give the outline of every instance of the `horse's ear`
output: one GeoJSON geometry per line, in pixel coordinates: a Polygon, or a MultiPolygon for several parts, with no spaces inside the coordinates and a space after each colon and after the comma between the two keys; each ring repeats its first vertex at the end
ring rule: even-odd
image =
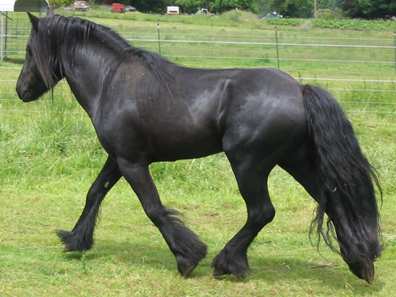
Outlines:
{"type": "Polygon", "coordinates": [[[38,26],[39,18],[35,16],[29,12],[27,12],[29,18],[32,25],[32,28],[36,31],[38,30],[38,26]]]}

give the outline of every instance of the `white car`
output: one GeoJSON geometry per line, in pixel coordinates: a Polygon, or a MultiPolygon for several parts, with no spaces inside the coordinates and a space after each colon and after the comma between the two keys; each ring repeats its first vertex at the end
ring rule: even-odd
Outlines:
{"type": "Polygon", "coordinates": [[[75,1],[73,4],[73,9],[76,10],[85,11],[89,9],[89,6],[87,2],[85,1],[75,1]]]}

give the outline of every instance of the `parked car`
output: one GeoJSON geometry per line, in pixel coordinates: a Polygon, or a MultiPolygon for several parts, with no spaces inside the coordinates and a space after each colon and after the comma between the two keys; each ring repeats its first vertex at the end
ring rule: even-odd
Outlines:
{"type": "Polygon", "coordinates": [[[167,15],[178,15],[180,14],[180,10],[179,6],[167,6],[167,15]]]}
{"type": "Polygon", "coordinates": [[[276,19],[283,18],[283,15],[282,15],[275,11],[268,13],[262,18],[267,19],[276,19]]]}
{"type": "Polygon", "coordinates": [[[209,10],[205,8],[200,8],[202,9],[198,9],[196,13],[196,15],[202,15],[211,16],[214,14],[210,12],[209,11],[209,10]]]}
{"type": "Polygon", "coordinates": [[[125,6],[124,11],[127,12],[132,12],[136,11],[136,8],[133,6],[127,5],[129,6],[125,6]]]}
{"type": "Polygon", "coordinates": [[[125,5],[121,3],[112,3],[111,11],[115,13],[123,13],[125,10],[125,5]]]}
{"type": "Polygon", "coordinates": [[[87,1],[82,1],[78,0],[80,1],[75,1],[73,4],[73,8],[74,10],[85,11],[89,9],[89,5],[88,5],[87,1]]]}

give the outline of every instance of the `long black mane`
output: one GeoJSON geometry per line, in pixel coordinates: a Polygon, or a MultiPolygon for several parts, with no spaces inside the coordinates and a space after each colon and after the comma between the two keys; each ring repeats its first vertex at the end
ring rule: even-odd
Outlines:
{"type": "Polygon", "coordinates": [[[63,70],[61,53],[60,48],[65,45],[67,46],[67,54],[69,61],[73,61],[73,54],[78,47],[83,47],[92,42],[96,42],[107,48],[114,53],[113,60],[113,65],[109,66],[108,72],[115,69],[124,59],[131,55],[140,58],[161,82],[170,76],[163,72],[164,67],[159,66],[172,63],[159,55],[140,48],[134,47],[118,34],[108,27],[101,25],[76,17],[66,17],[58,15],[48,17],[42,18],[40,21],[37,34],[32,36],[30,43],[32,53],[39,71],[44,81],[48,87],[52,87],[63,70]]]}

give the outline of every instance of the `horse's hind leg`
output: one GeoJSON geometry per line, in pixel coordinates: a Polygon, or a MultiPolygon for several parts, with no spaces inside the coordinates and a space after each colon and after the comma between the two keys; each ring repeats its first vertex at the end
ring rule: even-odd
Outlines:
{"type": "Polygon", "coordinates": [[[212,265],[214,268],[214,276],[219,276],[225,274],[232,274],[242,278],[248,272],[247,250],[250,244],[259,232],[267,223],[271,222],[275,215],[275,210],[270,200],[267,185],[268,174],[275,165],[271,162],[263,162],[255,159],[248,155],[241,160],[235,159],[229,154],[227,154],[238,183],[239,190],[246,203],[247,211],[247,220],[245,224],[235,236],[230,240],[219,254],[215,258],[212,265]]]}
{"type": "Polygon", "coordinates": [[[319,185],[317,181],[316,170],[313,164],[312,155],[307,145],[301,145],[299,148],[290,153],[286,159],[279,162],[279,166],[285,170],[291,175],[293,176],[296,181],[300,183],[309,194],[318,202],[320,193],[319,185]]]}
{"type": "Polygon", "coordinates": [[[88,192],[84,209],[74,228],[71,232],[62,230],[57,231],[57,234],[65,245],[65,251],[81,251],[90,249],[93,243],[93,234],[97,215],[101,203],[107,193],[119,179],[121,176],[117,163],[109,156],[101,171],[94,182],[91,186],[88,192]]]}
{"type": "Polygon", "coordinates": [[[149,172],[148,165],[144,164],[136,164],[123,159],[118,159],[118,164],[123,175],[130,184],[140,201],[146,214],[158,228],[176,258],[178,270],[185,277],[189,275],[202,258],[206,256],[207,249],[205,244],[201,242],[197,236],[183,224],[180,220],[175,217],[175,213],[164,207],[161,202],[157,190],[149,172]]]}

